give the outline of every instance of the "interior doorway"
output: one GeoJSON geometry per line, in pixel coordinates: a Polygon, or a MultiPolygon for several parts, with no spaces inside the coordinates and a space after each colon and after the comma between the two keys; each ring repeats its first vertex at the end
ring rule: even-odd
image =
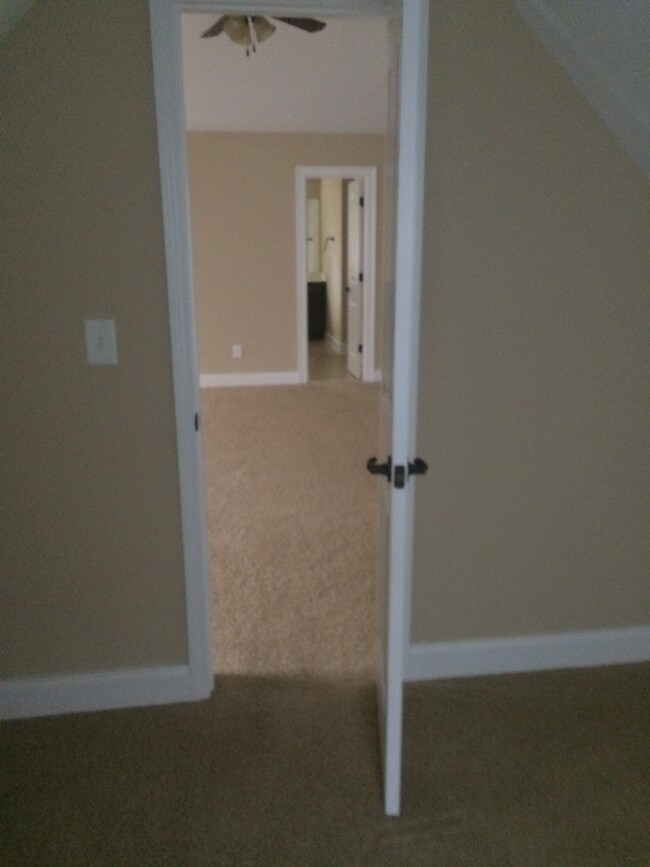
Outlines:
{"type": "MultiPolygon", "coordinates": [[[[214,202],[219,211],[228,207],[228,212],[216,231],[212,228],[207,232],[198,224],[193,224],[192,233],[195,239],[195,254],[202,235],[206,235],[212,252],[220,239],[220,235],[228,233],[229,227],[226,222],[239,226],[237,233],[229,235],[231,249],[220,249],[215,261],[214,278],[219,279],[225,270],[233,279],[237,279],[230,257],[231,251],[236,251],[236,266],[241,269],[252,264],[259,267],[263,262],[270,276],[275,268],[273,244],[264,243],[268,229],[274,229],[281,223],[282,204],[276,199],[274,203],[274,213],[262,220],[257,219],[271,197],[266,195],[267,185],[274,186],[279,176],[276,159],[280,150],[285,154],[295,143],[278,141],[278,132],[268,135],[260,133],[261,143],[256,142],[257,133],[231,130],[224,135],[228,140],[228,156],[224,158],[222,149],[218,166],[213,169],[208,159],[201,163],[201,169],[191,190],[193,195],[199,187],[199,196],[211,182],[211,171],[219,171],[219,183],[211,190],[212,200],[202,213],[208,213],[214,202]],[[234,181],[232,188],[226,186],[226,181],[234,181]],[[249,153],[246,157],[238,158],[243,153],[249,153]],[[253,196],[253,200],[247,200],[246,196],[253,196]]],[[[250,561],[254,560],[258,568],[264,556],[272,566],[272,558],[284,558],[288,552],[307,549],[308,555],[318,550],[318,546],[308,539],[320,539],[327,533],[332,533],[329,556],[324,550],[320,558],[321,564],[329,559],[334,560],[330,551],[338,549],[356,553],[355,561],[362,559],[360,548],[369,547],[373,554],[376,547],[376,520],[369,520],[369,533],[364,529],[360,529],[355,540],[345,543],[344,535],[352,521],[344,519],[340,508],[334,510],[340,513],[330,521],[321,503],[321,515],[315,514],[309,515],[308,507],[294,511],[293,525],[307,525],[307,519],[311,520],[311,529],[305,529],[304,542],[292,541],[293,526],[272,531],[281,543],[271,550],[271,546],[266,546],[262,555],[259,544],[260,538],[272,535],[264,517],[256,513],[262,499],[250,491],[250,484],[244,485],[243,479],[229,481],[228,468],[221,463],[218,472],[222,481],[230,492],[229,510],[235,513],[234,499],[242,497],[242,488],[247,487],[248,505],[239,510],[240,519],[227,541],[208,534],[209,549],[218,545],[225,560],[232,552],[225,549],[225,543],[232,549],[232,540],[236,539],[244,527],[246,551],[242,551],[244,563],[250,566],[245,576],[239,573],[232,583],[232,587],[250,577],[255,568],[250,561]],[[257,516],[256,526],[249,525],[248,518],[254,512],[257,516]],[[334,525],[343,519],[340,525],[333,533],[328,524],[334,525]],[[359,543],[359,537],[367,542],[359,543]]],[[[366,381],[374,391],[377,387],[372,385],[375,369],[375,279],[377,203],[377,166],[322,165],[315,163],[307,168],[300,166],[292,168],[292,178],[295,189],[291,189],[292,205],[298,200],[297,191],[302,184],[300,211],[303,228],[306,222],[305,205],[305,185],[313,176],[339,183],[355,182],[363,186],[364,206],[364,223],[359,235],[365,248],[361,257],[364,263],[364,279],[360,282],[366,286],[363,309],[367,324],[359,323],[366,342],[366,352],[368,359],[365,370],[357,379],[366,381]]],[[[218,393],[222,388],[203,391],[202,401],[202,431],[204,456],[210,452],[206,444],[206,436],[210,436],[211,418],[208,414],[206,394],[210,403],[215,405],[215,416],[225,420],[221,426],[223,431],[228,423],[234,419],[255,419],[255,422],[241,421],[239,442],[233,443],[226,437],[221,446],[224,453],[228,450],[235,455],[234,463],[252,465],[248,457],[242,458],[239,446],[248,442],[249,455],[268,447],[276,456],[285,446],[274,441],[265,440],[265,446],[248,439],[248,432],[255,428],[276,427],[279,422],[272,413],[278,403],[285,407],[285,415],[289,416],[292,411],[293,402],[282,387],[295,388],[287,382],[276,382],[271,394],[259,397],[262,402],[272,397],[273,407],[267,405],[267,412],[262,420],[256,406],[251,407],[249,398],[253,391],[244,386],[268,384],[253,377],[261,371],[253,371],[248,382],[216,380],[214,384],[222,387],[227,384],[238,387],[227,391],[242,391],[240,400],[233,393],[219,397],[218,393]]],[[[306,261],[305,228],[296,230],[296,221],[292,220],[288,234],[292,250],[294,263],[300,259],[301,276],[296,279],[296,271],[292,274],[293,279],[297,326],[294,332],[299,359],[306,362],[308,311],[307,299],[308,267],[306,261]],[[302,238],[302,244],[298,245],[293,235],[297,238],[302,238]]],[[[372,482],[365,472],[365,462],[368,456],[365,451],[354,458],[354,471],[360,474],[356,490],[342,497],[334,491],[323,498],[334,505],[342,500],[349,504],[355,503],[355,496],[372,482]]],[[[275,596],[288,592],[284,606],[274,607],[267,603],[266,612],[275,611],[270,620],[278,622],[290,610],[296,599],[289,586],[291,582],[285,582],[275,596]]],[[[241,292],[235,299],[242,308],[268,305],[271,291],[269,279],[259,283],[259,293],[242,304],[241,292]]],[[[227,504],[213,499],[208,478],[204,473],[203,485],[208,503],[208,527],[211,519],[211,513],[218,511],[223,516],[227,504]]],[[[295,478],[293,483],[282,498],[283,511],[288,511],[292,506],[295,490],[309,474],[309,469],[302,469],[303,478],[295,478]]],[[[362,449],[373,451],[377,425],[378,407],[374,407],[374,415],[362,449]]],[[[256,591],[238,594],[240,607],[247,605],[252,615],[257,610],[256,591]]],[[[258,479],[263,487],[267,487],[266,482],[269,465],[263,462],[248,474],[258,479]]],[[[219,653],[219,641],[225,642],[226,624],[222,624],[221,630],[215,633],[217,648],[215,658],[219,671],[224,671],[219,665],[219,659],[225,656],[219,653]]],[[[367,624],[373,624],[374,614],[371,596],[359,620],[367,624]]],[[[306,415],[302,422],[293,417],[293,429],[314,429],[315,425],[306,415]]],[[[204,155],[209,154],[211,132],[202,130],[200,146],[204,155]]],[[[273,580],[259,582],[258,600],[274,588],[273,580]]],[[[335,585],[331,580],[326,588],[314,587],[314,598],[327,596],[335,585]]],[[[240,618],[240,612],[233,619],[242,627],[236,630],[236,640],[247,630],[246,618],[240,618]]],[[[196,168],[195,154],[192,141],[188,141],[190,173],[196,168]]],[[[348,433],[335,431],[329,438],[329,442],[341,444],[348,433]]],[[[330,605],[328,614],[325,604],[322,616],[334,621],[337,616],[336,606],[330,605]]],[[[309,379],[307,364],[299,369],[299,383],[307,384],[309,379]]],[[[349,430],[364,431],[363,424],[354,421],[347,413],[349,430]]],[[[287,648],[291,646],[296,629],[289,626],[285,629],[287,648]]],[[[266,306],[266,324],[270,327],[277,319],[273,311],[266,306]]],[[[295,603],[295,617],[305,617],[305,606],[295,603]]],[[[242,339],[244,360],[248,358],[250,352],[249,341],[242,339]]],[[[335,456],[327,464],[331,475],[336,466],[336,454],[341,448],[335,448],[335,456]]],[[[230,96],[236,101],[240,99],[236,81],[230,91],[230,96]]],[[[202,311],[199,297],[197,305],[197,325],[201,328],[202,311]]],[[[323,400],[319,400],[320,406],[311,408],[322,415],[324,406],[329,405],[323,400]]],[[[196,259],[194,265],[195,287],[200,283],[201,274],[196,271],[196,259]]],[[[210,455],[208,461],[220,462],[221,455],[210,455]]],[[[327,631],[321,626],[315,625],[314,634],[327,631]]],[[[219,603],[223,604],[226,595],[222,586],[219,603]]],[[[319,455],[327,452],[319,445],[315,450],[319,455]]],[[[259,649],[261,630],[257,630],[256,640],[259,649]]],[[[350,466],[340,472],[350,477],[350,466]]],[[[303,574],[308,578],[310,569],[303,566],[303,574]]],[[[308,141],[309,148],[320,147],[312,141],[308,141]]],[[[367,400],[367,396],[362,400],[355,401],[360,407],[367,400]]],[[[284,483],[282,479],[275,479],[279,489],[284,483]]],[[[286,572],[291,571],[292,565],[285,561],[286,572]]],[[[336,407],[331,415],[343,415],[336,407]]],[[[287,464],[286,477],[290,477],[292,471],[287,464]]],[[[316,624],[313,618],[314,612],[310,610],[312,627],[316,624]]],[[[366,508],[357,503],[357,513],[366,508]]],[[[374,585],[374,574],[370,583],[364,578],[366,584],[374,585]]],[[[349,622],[350,605],[345,615],[349,622]]],[[[309,398],[305,395],[305,404],[309,407],[309,398]]],[[[231,340],[225,339],[225,344],[229,348],[231,340]]],[[[328,133],[324,133],[324,138],[329,144],[328,133]]],[[[274,509],[266,509],[266,515],[272,513],[274,509]]],[[[327,396],[330,400],[333,395],[329,390],[327,396]]],[[[251,666],[257,664],[248,657],[251,666]]],[[[346,642],[342,640],[338,643],[344,647],[346,642]]],[[[239,658],[243,659],[247,653],[241,653],[239,658]]],[[[214,138],[218,138],[218,131],[214,131],[214,138]]],[[[298,145],[303,148],[303,143],[299,140],[298,145]]],[[[314,437],[312,446],[318,442],[314,437]]],[[[314,470],[319,468],[315,463],[314,470]]]]}
{"type": "Polygon", "coordinates": [[[296,171],[296,269],[298,333],[298,350],[300,381],[307,382],[310,378],[310,358],[339,354],[345,360],[343,365],[334,358],[329,359],[333,368],[346,370],[350,377],[365,382],[379,381],[377,334],[382,332],[377,322],[376,290],[378,275],[378,223],[377,168],[373,166],[297,166],[296,171]]]}
{"type": "MultiPolygon", "coordinates": [[[[381,613],[379,624],[380,655],[377,674],[385,811],[390,815],[399,815],[401,764],[403,665],[408,638],[409,606],[413,536],[414,487],[407,482],[414,451],[417,417],[418,331],[421,264],[427,80],[428,10],[427,0],[405,0],[400,11],[380,0],[363,0],[357,11],[391,18],[391,59],[388,83],[389,194],[388,237],[395,239],[394,254],[383,294],[388,296],[385,319],[387,326],[381,389],[383,444],[391,458],[375,470],[388,478],[385,518],[378,591],[381,613]]],[[[213,685],[208,617],[209,593],[205,539],[198,410],[200,405],[192,297],[192,261],[188,214],[188,201],[182,85],[179,80],[180,11],[185,0],[150,0],[155,85],[170,312],[173,375],[176,414],[188,632],[188,661],[184,697],[198,699],[211,693],[213,685]]],[[[350,14],[349,5],[338,0],[321,0],[315,10],[330,9],[341,15],[350,14]]],[[[260,13],[259,5],[243,0],[246,9],[260,13]]]]}

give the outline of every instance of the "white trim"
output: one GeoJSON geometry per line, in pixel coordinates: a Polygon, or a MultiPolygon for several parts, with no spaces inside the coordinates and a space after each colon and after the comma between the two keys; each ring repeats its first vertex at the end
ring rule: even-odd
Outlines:
{"type": "MultiPolygon", "coordinates": [[[[394,343],[391,398],[392,402],[392,466],[405,465],[415,456],[417,415],[419,340],[427,99],[427,80],[429,25],[429,0],[404,0],[402,7],[402,27],[399,72],[399,144],[398,149],[394,321],[394,343]]],[[[414,486],[412,482],[399,489],[393,485],[390,490],[389,562],[388,569],[389,581],[386,632],[387,637],[384,793],[384,807],[387,815],[400,815],[402,751],[404,663],[408,645],[413,552],[414,486]]]]}
{"type": "MultiPolygon", "coordinates": [[[[196,343],[183,106],[180,19],[181,10],[232,11],[278,14],[352,15],[356,14],[401,15],[403,23],[401,65],[397,209],[396,292],[395,345],[405,357],[395,356],[394,420],[397,424],[395,462],[405,463],[414,448],[417,398],[417,369],[427,71],[428,27],[428,0],[405,0],[401,3],[384,0],[297,0],[273,3],[268,0],[239,0],[234,8],[209,0],[192,3],[185,0],[149,0],[152,36],[164,226],[171,327],[184,548],[190,663],[203,684],[208,683],[210,638],[206,557],[206,520],[202,493],[200,441],[194,432],[194,415],[198,410],[198,374],[196,358],[196,343]]],[[[406,648],[413,540],[413,485],[407,485],[404,491],[393,491],[392,502],[389,609],[391,613],[388,639],[387,702],[390,712],[387,725],[384,798],[386,813],[399,814],[402,740],[403,665],[406,648]]]]}
{"type": "Polygon", "coordinates": [[[622,95],[610,71],[606,69],[594,58],[588,44],[568,30],[559,17],[541,0],[514,0],[514,5],[540,40],[564,67],[576,86],[599,114],[627,152],[646,175],[650,179],[650,123],[641,105],[632,103],[622,95]]]}
{"type": "Polygon", "coordinates": [[[206,514],[203,487],[201,441],[195,422],[200,408],[188,191],[185,122],[183,99],[180,8],[173,0],[150,0],[150,18],[166,264],[176,425],[184,564],[185,598],[189,666],[197,693],[209,695],[213,688],[212,653],[212,632],[210,618],[210,589],[205,526],[206,514]]]}
{"type": "Polygon", "coordinates": [[[569,668],[589,667],[650,661],[650,626],[545,634],[480,640],[411,645],[405,664],[405,681],[417,681],[569,668]]]}
{"type": "Polygon", "coordinates": [[[295,385],[301,382],[298,371],[280,371],[274,372],[231,373],[221,374],[200,374],[200,388],[227,387],[267,386],[286,385],[295,385]]]}
{"type": "Polygon", "coordinates": [[[295,172],[296,277],[297,303],[297,341],[298,367],[302,382],[308,382],[307,298],[304,288],[307,284],[306,230],[306,215],[307,183],[309,179],[331,178],[343,180],[362,180],[364,185],[364,272],[362,318],[362,341],[364,348],[362,356],[362,381],[373,382],[375,359],[376,260],[377,240],[377,169],[373,166],[297,166],[295,172]]]}
{"type": "Polygon", "coordinates": [[[250,14],[254,12],[275,15],[318,15],[327,16],[387,17],[395,10],[396,0],[280,0],[276,2],[249,0],[241,0],[241,2],[218,2],[218,0],[164,0],[164,2],[171,2],[184,11],[207,12],[229,12],[233,13],[246,12],[250,14]]]}
{"type": "Polygon", "coordinates": [[[194,676],[188,665],[108,671],[60,676],[5,680],[0,685],[0,719],[15,719],[78,712],[83,712],[182,702],[206,698],[209,693],[202,689],[197,690],[194,676]]]}

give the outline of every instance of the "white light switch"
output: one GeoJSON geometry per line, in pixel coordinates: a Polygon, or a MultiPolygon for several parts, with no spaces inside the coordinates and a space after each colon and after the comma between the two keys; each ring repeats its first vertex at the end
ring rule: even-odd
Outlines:
{"type": "Polygon", "coordinates": [[[85,324],[85,335],[87,358],[88,364],[117,364],[117,347],[115,321],[110,319],[86,319],[85,324]]]}
{"type": "Polygon", "coordinates": [[[243,355],[243,346],[239,344],[232,344],[232,359],[242,359],[243,355]]]}

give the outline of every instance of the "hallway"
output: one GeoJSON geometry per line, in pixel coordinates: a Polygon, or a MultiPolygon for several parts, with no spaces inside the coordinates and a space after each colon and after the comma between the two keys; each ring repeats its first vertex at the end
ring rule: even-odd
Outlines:
{"type": "Polygon", "coordinates": [[[311,340],[308,345],[309,361],[309,381],[342,380],[356,381],[354,377],[348,373],[345,353],[339,353],[325,339],[321,340],[311,340]]]}

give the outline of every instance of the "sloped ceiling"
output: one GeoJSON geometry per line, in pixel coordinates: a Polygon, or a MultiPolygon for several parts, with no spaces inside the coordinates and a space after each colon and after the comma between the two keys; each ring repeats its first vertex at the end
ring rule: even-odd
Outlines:
{"type": "Polygon", "coordinates": [[[247,57],[244,47],[234,44],[225,34],[205,40],[200,36],[219,16],[214,14],[184,13],[182,17],[182,38],[187,129],[213,131],[347,133],[384,133],[386,128],[388,57],[388,27],[385,19],[326,19],[327,27],[319,33],[309,34],[277,21],[275,33],[247,57]]]}
{"type": "Polygon", "coordinates": [[[34,4],[35,0],[0,0],[0,41],[4,39],[14,27],[27,10],[34,4]]]}
{"type": "MultiPolygon", "coordinates": [[[[303,131],[331,131],[340,125],[342,131],[367,132],[381,131],[385,122],[373,96],[378,75],[383,77],[385,62],[379,47],[384,37],[372,32],[382,21],[361,21],[367,32],[353,51],[344,51],[344,41],[330,49],[330,40],[343,22],[332,21],[324,33],[311,37],[280,25],[272,38],[247,62],[244,52],[223,36],[215,40],[200,40],[200,31],[206,21],[214,21],[214,15],[186,13],[183,17],[183,39],[187,79],[186,106],[189,129],[236,129],[277,129],[282,111],[294,119],[305,116],[303,131]],[[281,81],[264,72],[281,57],[298,59],[319,81],[318,104],[310,106],[303,94],[299,108],[298,93],[301,73],[281,81]],[[345,94],[353,109],[336,121],[330,116],[345,94]],[[323,74],[321,50],[329,52],[330,76],[334,67],[339,73],[331,78],[323,74]],[[344,88],[352,73],[357,77],[356,100],[344,88]],[[347,72],[350,63],[357,68],[355,73],[347,72]],[[219,122],[209,118],[216,116],[218,102],[219,122]],[[219,51],[210,50],[220,40],[219,51]],[[242,117],[244,105],[248,119],[242,117]]],[[[650,178],[650,18],[647,0],[511,0],[541,40],[565,67],[571,77],[643,172],[650,178]]],[[[0,40],[5,38],[35,0],[0,0],[0,40]]],[[[350,27],[341,37],[347,40],[354,28],[350,27]]],[[[311,86],[309,93],[316,102],[315,91],[311,86]]]]}
{"type": "Polygon", "coordinates": [[[513,0],[514,4],[547,48],[562,64],[575,84],[598,112],[622,145],[645,174],[650,178],[650,8],[648,0],[513,0]]]}

